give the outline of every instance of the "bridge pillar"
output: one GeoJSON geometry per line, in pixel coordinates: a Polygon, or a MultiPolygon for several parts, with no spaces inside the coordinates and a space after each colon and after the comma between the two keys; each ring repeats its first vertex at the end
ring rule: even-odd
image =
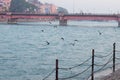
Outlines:
{"type": "Polygon", "coordinates": [[[16,24],[17,23],[16,20],[17,19],[9,18],[7,21],[8,24],[16,24]]]}
{"type": "Polygon", "coordinates": [[[118,21],[118,27],[120,27],[120,21],[118,21]]]}
{"type": "Polygon", "coordinates": [[[67,19],[63,19],[59,20],[59,25],[62,26],[67,26],[67,19]]]}
{"type": "Polygon", "coordinates": [[[120,15],[116,15],[118,16],[117,20],[118,24],[118,27],[120,27],[120,15]]]}

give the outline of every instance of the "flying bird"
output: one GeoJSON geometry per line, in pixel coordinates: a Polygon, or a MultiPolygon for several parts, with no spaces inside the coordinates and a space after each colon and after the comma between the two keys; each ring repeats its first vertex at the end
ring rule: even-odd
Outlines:
{"type": "Polygon", "coordinates": [[[49,44],[51,43],[47,41],[46,42],[48,46],[49,44]]]}
{"type": "Polygon", "coordinates": [[[63,39],[65,38],[61,37],[62,40],[65,40],[63,39]]]}
{"type": "Polygon", "coordinates": [[[44,32],[44,30],[40,30],[43,32],[44,32]]]}
{"type": "Polygon", "coordinates": [[[101,35],[103,34],[99,31],[98,30],[99,35],[101,35]]]}

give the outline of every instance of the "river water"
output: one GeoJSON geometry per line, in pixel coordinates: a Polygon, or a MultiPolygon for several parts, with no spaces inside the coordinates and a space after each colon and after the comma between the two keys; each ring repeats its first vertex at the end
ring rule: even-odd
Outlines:
{"type": "MultiPolygon", "coordinates": [[[[70,21],[69,23],[68,21],[68,26],[54,26],[58,24],[58,22],[51,22],[53,23],[45,22],[23,23],[13,24],[13,25],[2,23],[0,25],[0,80],[41,80],[51,72],[55,67],[55,60],[58,59],[59,61],[59,67],[65,68],[74,66],[75,65],[79,64],[87,59],[91,57],[91,53],[92,49],[95,49],[96,54],[100,54],[99,53],[104,55],[109,53],[112,52],[113,44],[115,42],[117,46],[117,49],[120,50],[120,29],[118,26],[117,28],[117,23],[113,21],[109,22],[92,22],[84,21],[80,22],[76,21],[77,22],[70,21]]],[[[61,70],[59,70],[59,78],[69,77],[78,73],[80,73],[81,70],[85,68],[85,66],[80,66],[82,67],[77,67],[72,70],[72,69],[67,71],[61,70]]],[[[90,73],[90,69],[88,72],[83,74],[84,75],[79,75],[73,78],[67,80],[81,80],[87,77],[90,73]],[[84,78],[81,78],[81,76],[84,77],[84,78]]],[[[55,80],[55,72],[53,72],[53,74],[45,80],[55,80]]],[[[102,60],[96,60],[97,63],[104,63],[104,59],[100,59],[102,60]]],[[[91,64],[91,60],[90,62],[89,60],[87,64],[91,64]]]]}

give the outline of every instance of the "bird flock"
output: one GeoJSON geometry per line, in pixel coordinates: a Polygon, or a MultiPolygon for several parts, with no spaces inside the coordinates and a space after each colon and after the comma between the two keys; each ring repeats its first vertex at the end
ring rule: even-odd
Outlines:
{"type": "MultiPolygon", "coordinates": [[[[74,40],[72,41],[74,42],[69,43],[70,45],[75,46],[76,43],[80,41],[76,39],[74,40]]],[[[50,42],[46,40],[45,43],[46,41],[46,45],[50,45],[50,42]]],[[[63,41],[65,41],[65,38],[63,37],[59,38],[63,41]]],[[[101,33],[98,29],[98,34],[101,35],[102,35],[102,31],[101,33]]],[[[59,26],[55,25],[52,27],[56,28],[59,26]]],[[[52,22],[49,22],[49,24],[52,24],[52,22]]],[[[44,30],[41,30],[41,32],[44,32],[44,30]]]]}

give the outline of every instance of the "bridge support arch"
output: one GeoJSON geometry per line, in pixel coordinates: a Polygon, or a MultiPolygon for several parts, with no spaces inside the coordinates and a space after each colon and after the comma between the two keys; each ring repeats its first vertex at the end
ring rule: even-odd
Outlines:
{"type": "Polygon", "coordinates": [[[59,21],[59,25],[62,26],[67,26],[67,19],[60,19],[59,21]]]}

